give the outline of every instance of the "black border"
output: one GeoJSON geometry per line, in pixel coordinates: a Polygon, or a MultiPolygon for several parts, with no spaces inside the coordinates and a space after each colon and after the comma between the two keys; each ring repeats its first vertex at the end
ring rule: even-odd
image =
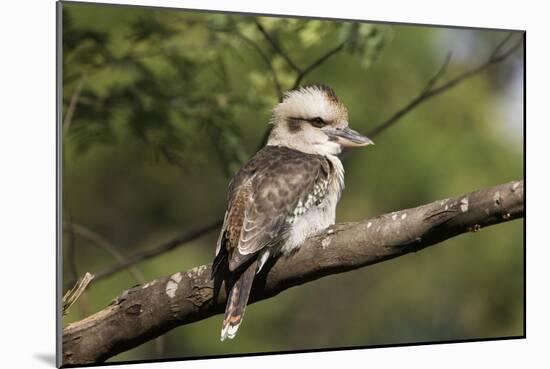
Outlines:
{"type": "Polygon", "coordinates": [[[527,339],[526,330],[527,325],[526,272],[527,196],[526,173],[526,78],[527,30],[502,28],[478,27],[436,24],[382,21],[363,19],[335,18],[329,17],[258,13],[237,11],[183,8],[159,6],[57,0],[56,5],[56,222],[56,367],[63,368],[93,367],[118,365],[216,359],[312,353],[367,349],[423,346],[449,344],[502,341],[522,339],[527,339]],[[62,167],[61,163],[62,153],[61,135],[62,115],[62,10],[63,4],[85,5],[113,7],[133,7],[160,10],[168,10],[204,13],[225,14],[320,20],[398,25],[443,28],[522,32],[523,36],[523,167],[524,189],[523,246],[523,335],[498,337],[417,342],[412,342],[362,346],[356,346],[263,352],[241,353],[235,354],[194,356],[174,358],[122,361],[62,366],[62,318],[61,313],[62,273],[62,221],[62,193],[61,189],[62,181],[62,167]]]}

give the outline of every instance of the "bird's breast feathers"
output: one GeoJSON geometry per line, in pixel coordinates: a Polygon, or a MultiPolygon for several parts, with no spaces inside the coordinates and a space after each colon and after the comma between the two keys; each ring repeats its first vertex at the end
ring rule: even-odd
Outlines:
{"type": "Polygon", "coordinates": [[[329,156],[325,159],[330,163],[332,170],[329,176],[323,180],[316,183],[312,191],[305,195],[305,199],[300,199],[292,214],[286,219],[289,224],[288,237],[281,246],[281,250],[283,254],[288,254],[299,248],[304,241],[310,236],[318,233],[322,230],[327,228],[335,222],[336,206],[344,186],[344,174],[343,167],[339,159],[335,156],[329,156]]]}

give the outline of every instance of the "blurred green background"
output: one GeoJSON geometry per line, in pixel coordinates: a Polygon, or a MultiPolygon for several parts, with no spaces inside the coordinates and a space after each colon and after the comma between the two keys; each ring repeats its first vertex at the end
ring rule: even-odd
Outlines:
{"type": "MultiPolygon", "coordinates": [[[[297,73],[273,48],[257,27],[257,21],[302,69],[347,39],[346,46],[305,76],[303,83],[324,83],[332,86],[349,109],[351,127],[365,134],[417,95],[438,69],[449,52],[454,53],[442,82],[482,63],[508,32],[233,15],[131,7],[63,4],[63,204],[63,283],[67,289],[86,271],[97,273],[118,263],[113,250],[124,258],[213,222],[224,215],[226,189],[233,172],[257,150],[277,97],[269,62],[283,90],[291,88],[297,73]]],[[[221,315],[173,330],[164,336],[115,357],[109,361],[180,357],[514,336],[523,335],[523,219],[453,238],[438,246],[363,269],[329,277],[288,290],[271,299],[250,306],[236,340],[220,343],[221,315]]],[[[504,61],[420,106],[375,138],[376,146],[345,153],[346,187],[337,211],[337,222],[353,221],[522,178],[523,174],[523,48],[504,61]]],[[[93,283],[64,319],[64,326],[103,308],[115,297],[134,284],[213,261],[217,229],[185,245],[93,283]]]]}

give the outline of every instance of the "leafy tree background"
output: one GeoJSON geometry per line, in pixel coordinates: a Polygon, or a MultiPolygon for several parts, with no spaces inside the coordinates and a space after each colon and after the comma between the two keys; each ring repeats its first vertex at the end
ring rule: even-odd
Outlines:
{"type": "MultiPolygon", "coordinates": [[[[303,83],[323,82],[333,87],[350,110],[350,126],[365,134],[418,94],[441,65],[448,52],[454,52],[445,76],[452,76],[483,62],[506,33],[494,31],[246,16],[130,7],[98,6],[72,3],[63,5],[63,281],[67,289],[86,271],[95,273],[118,263],[113,251],[123,258],[214,222],[224,214],[226,189],[232,173],[257,150],[267,127],[271,108],[278,102],[276,83],[284,90],[292,88],[297,72],[270,44],[257,25],[257,21],[301,69],[346,40],[344,47],[304,77],[303,83]]],[[[109,361],[371,345],[523,335],[523,219],[445,241],[447,245],[353,272],[332,276],[291,290],[247,308],[247,316],[235,341],[219,343],[220,316],[175,329],[164,336],[113,358],[109,361]]],[[[376,146],[345,153],[346,189],[337,211],[337,221],[353,221],[523,177],[522,85],[523,57],[518,51],[511,58],[422,105],[375,139],[376,146]]],[[[93,283],[63,320],[65,325],[101,309],[122,291],[136,283],[212,261],[217,229],[189,243],[93,283]]]]}

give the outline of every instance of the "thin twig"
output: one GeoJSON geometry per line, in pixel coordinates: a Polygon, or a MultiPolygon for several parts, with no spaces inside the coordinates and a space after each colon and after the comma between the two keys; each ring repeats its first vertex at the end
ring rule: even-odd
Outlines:
{"type": "Polygon", "coordinates": [[[211,231],[218,229],[223,224],[223,219],[219,219],[213,223],[185,234],[177,237],[161,244],[128,257],[117,265],[114,265],[103,270],[96,274],[96,281],[112,275],[139,262],[143,261],[172,250],[181,245],[192,241],[202,236],[211,231]]]}
{"type": "Polygon", "coordinates": [[[298,87],[305,76],[313,70],[318,67],[331,57],[341,51],[349,40],[345,40],[337,46],[327,52],[313,62],[302,71],[298,75],[293,85],[292,90],[298,87]]]}
{"type": "Polygon", "coordinates": [[[452,56],[452,52],[449,52],[446,57],[440,68],[428,82],[425,87],[422,93],[424,93],[428,92],[441,77],[446,71],[450,62],[452,56]]]}
{"type": "Polygon", "coordinates": [[[374,137],[394,124],[403,116],[417,106],[426,101],[430,98],[439,94],[455,86],[469,78],[483,71],[493,65],[502,62],[510,55],[520,47],[523,42],[523,38],[507,50],[501,53],[500,52],[504,46],[511,38],[512,32],[501,41],[493,51],[485,62],[478,66],[459,75],[438,87],[434,87],[437,82],[444,73],[448,65],[450,56],[449,54],[437,72],[429,81],[425,88],[412,100],[403,107],[397,111],[385,121],[377,126],[367,134],[370,137],[374,137]]]}
{"type": "MultiPolygon", "coordinates": [[[[68,233],[68,245],[66,259],[68,262],[68,271],[71,276],[69,281],[64,285],[64,290],[67,284],[67,289],[72,286],[77,282],[79,274],[76,262],[76,249],[74,233],[71,229],[68,233]]],[[[71,211],[67,209],[67,213],[68,219],[72,221],[71,211]]]]}
{"type": "Polygon", "coordinates": [[[282,50],[282,48],[274,38],[268,33],[260,22],[256,19],[254,19],[257,29],[261,32],[265,39],[269,42],[272,47],[289,65],[293,69],[299,74],[303,73],[301,68],[294,62],[286,52],[282,50]]]}
{"type": "MultiPolygon", "coordinates": [[[[84,226],[73,223],[64,223],[64,229],[71,232],[79,236],[87,239],[97,246],[103,249],[111,255],[118,261],[119,265],[126,263],[127,259],[118,251],[114,245],[113,245],[103,237],[97,233],[84,226]]],[[[130,267],[129,272],[137,283],[143,283],[145,279],[142,273],[138,269],[134,267],[130,267]]]]}
{"type": "Polygon", "coordinates": [[[490,56],[490,59],[494,58],[499,54],[501,50],[505,45],[511,39],[513,35],[513,32],[509,32],[497,45],[493,51],[490,56]]]}
{"type": "Polygon", "coordinates": [[[260,56],[263,61],[267,67],[271,75],[278,100],[282,102],[283,94],[283,90],[281,86],[276,72],[269,57],[259,45],[253,40],[249,38],[240,32],[236,26],[226,27],[218,27],[211,25],[207,24],[208,28],[218,32],[229,32],[234,34],[241,39],[253,47],[260,56]]]}
{"type": "Polygon", "coordinates": [[[523,38],[507,50],[501,54],[493,55],[483,64],[479,66],[456,77],[443,85],[433,89],[430,91],[428,97],[438,94],[460,83],[466,79],[477,74],[491,66],[499,63],[503,61],[520,47],[523,42],[523,38]]]}
{"type": "Polygon", "coordinates": [[[255,49],[262,59],[266,65],[272,77],[273,82],[274,86],[277,96],[279,102],[281,102],[283,98],[283,94],[281,86],[276,72],[269,57],[261,48],[258,44],[251,39],[239,32],[234,33],[244,41],[251,45],[255,49]]]}
{"type": "Polygon", "coordinates": [[[82,71],[81,77],[75,90],[72,95],[67,111],[63,120],[63,130],[62,132],[64,136],[68,131],[72,122],[74,114],[82,89],[87,78],[87,73],[82,71]]]}
{"type": "Polygon", "coordinates": [[[76,301],[80,297],[94,277],[91,273],[87,272],[84,276],[77,281],[73,288],[68,291],[63,297],[62,302],[62,313],[64,317],[68,313],[69,309],[76,301]]]}

